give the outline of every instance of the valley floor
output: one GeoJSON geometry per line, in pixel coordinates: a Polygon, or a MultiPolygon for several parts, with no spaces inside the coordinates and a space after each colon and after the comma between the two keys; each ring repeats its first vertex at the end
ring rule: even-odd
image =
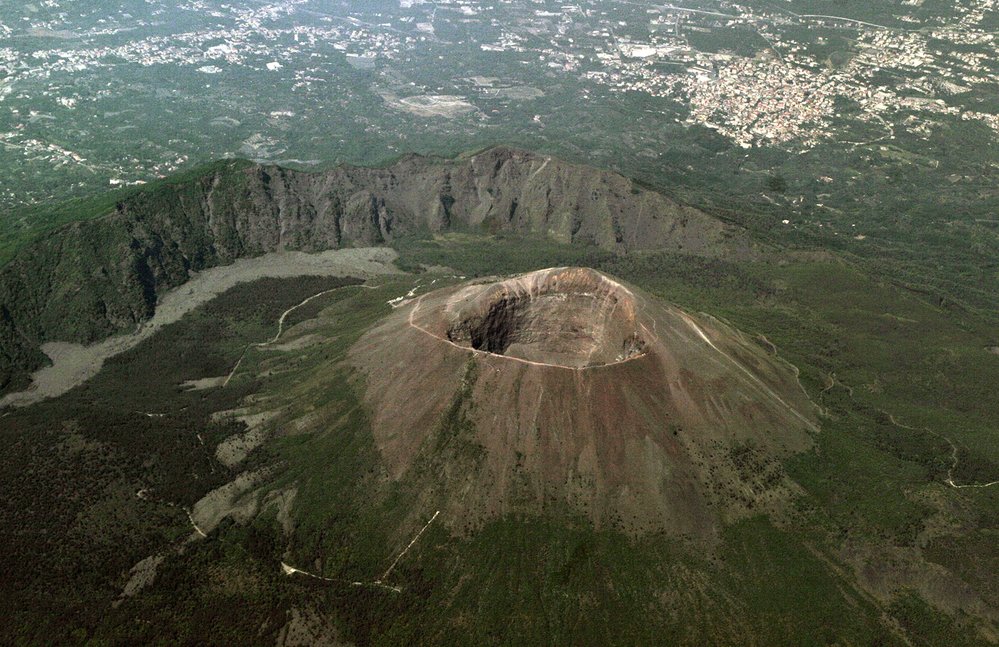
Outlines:
{"type": "Polygon", "coordinates": [[[368,277],[397,272],[392,263],[397,254],[389,248],[350,248],[311,254],[296,251],[272,253],[253,258],[240,259],[229,265],[211,268],[199,273],[190,281],[167,293],[157,305],[155,314],[132,334],[116,336],[88,346],[65,342],[50,342],[41,346],[52,364],[33,373],[31,386],[26,390],[5,395],[0,401],[0,408],[11,405],[20,407],[63,394],[96,375],[107,359],[133,348],[165,325],[179,321],[183,316],[236,285],[266,278],[286,278],[299,276],[368,277]]]}

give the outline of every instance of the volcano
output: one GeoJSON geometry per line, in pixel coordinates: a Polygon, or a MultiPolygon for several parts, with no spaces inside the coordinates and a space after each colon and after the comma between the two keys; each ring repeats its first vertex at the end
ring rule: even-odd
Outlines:
{"type": "Polygon", "coordinates": [[[358,341],[348,356],[364,377],[364,400],[370,414],[376,444],[391,478],[413,489],[426,504],[437,506],[453,530],[471,532],[489,520],[512,514],[562,514],[633,534],[664,532],[700,538],[714,535],[721,524],[783,504],[797,489],[781,468],[783,458],[809,448],[817,431],[816,410],[798,383],[794,368],[742,333],[708,315],[688,313],[590,268],[551,268],[509,278],[480,279],[426,293],[405,303],[358,341]]]}

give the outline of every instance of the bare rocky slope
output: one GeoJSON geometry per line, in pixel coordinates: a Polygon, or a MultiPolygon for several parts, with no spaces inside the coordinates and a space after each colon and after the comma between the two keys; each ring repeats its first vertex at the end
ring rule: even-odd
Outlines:
{"type": "Polygon", "coordinates": [[[781,468],[783,458],[812,446],[817,411],[798,384],[795,371],[732,328],[705,315],[695,315],[657,301],[598,272],[583,268],[554,268],[503,280],[485,279],[439,290],[410,301],[361,338],[351,351],[351,361],[364,375],[364,393],[375,439],[390,478],[415,484],[424,509],[441,509],[444,521],[460,532],[473,531],[489,521],[514,513],[536,514],[559,509],[586,517],[598,528],[611,528],[637,534],[657,531],[709,540],[724,523],[766,510],[775,511],[798,490],[781,468]]]}
{"type": "Polygon", "coordinates": [[[218,166],[198,177],[160,184],[121,200],[108,215],[67,225],[21,250],[0,272],[0,393],[25,385],[27,373],[47,361],[38,348],[46,341],[92,342],[129,329],[151,316],[162,293],[187,281],[195,271],[278,250],[312,251],[383,244],[410,233],[450,231],[503,232],[546,237],[566,244],[588,244],[624,253],[632,250],[667,249],[690,254],[745,256],[754,250],[747,234],[706,214],[640,187],[620,175],[508,148],[497,148],[451,160],[409,156],[386,168],[342,167],[316,174],[237,162],[218,166]]]}

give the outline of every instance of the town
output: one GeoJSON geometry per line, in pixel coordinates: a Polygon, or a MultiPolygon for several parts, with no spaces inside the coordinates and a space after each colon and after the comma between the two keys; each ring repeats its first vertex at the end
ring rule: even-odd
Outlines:
{"type": "MultiPolygon", "coordinates": [[[[894,140],[900,128],[918,136],[929,132],[943,119],[982,124],[999,138],[999,116],[971,98],[996,93],[995,31],[989,29],[998,0],[959,0],[948,20],[900,13],[887,25],[847,17],[800,14],[756,2],[699,2],[690,7],[590,0],[566,4],[525,0],[402,0],[393,12],[342,5],[334,13],[308,0],[256,4],[153,0],[129,3],[114,15],[77,15],[59,0],[45,0],[16,11],[0,9],[0,155],[10,168],[78,167],[81,183],[129,184],[172,173],[194,159],[267,152],[306,157],[287,143],[262,149],[251,142],[284,138],[268,129],[319,128],[309,115],[334,105],[366,133],[380,133],[378,113],[371,113],[370,101],[381,101],[381,120],[400,113],[431,120],[427,133],[440,129],[433,120],[504,119],[503,99],[510,115],[526,115],[519,128],[542,125],[552,117],[533,105],[545,92],[535,86],[538,74],[577,87],[580,97],[606,90],[626,101],[642,101],[679,123],[711,130],[741,149],[772,147],[801,152],[825,144],[859,145],[894,140]],[[147,114],[196,110],[214,113],[202,122],[199,148],[156,139],[132,150],[111,150],[92,135],[100,127],[128,127],[129,108],[147,114]],[[288,89],[271,97],[272,108],[254,115],[220,106],[203,107],[229,75],[258,86],[288,89]],[[129,84],[98,86],[87,81],[99,73],[165,80],[162,88],[151,85],[140,98],[129,84]],[[159,28],[166,11],[182,16],[186,29],[167,33],[159,28]],[[220,141],[218,131],[250,127],[239,142],[220,141]],[[475,56],[453,56],[451,44],[460,39],[475,49],[475,56]],[[164,87],[185,78],[184,97],[164,87]]],[[[0,205],[48,197],[19,187],[0,185],[0,205]]],[[[916,12],[922,3],[913,0],[904,8],[916,12]]]]}

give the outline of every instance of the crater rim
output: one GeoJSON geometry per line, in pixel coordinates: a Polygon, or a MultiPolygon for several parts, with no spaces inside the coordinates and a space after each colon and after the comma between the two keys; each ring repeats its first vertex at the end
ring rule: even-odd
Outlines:
{"type": "Polygon", "coordinates": [[[446,306],[444,337],[449,343],[471,351],[524,362],[578,370],[617,365],[648,354],[649,343],[638,319],[638,307],[633,292],[591,268],[563,267],[542,270],[468,288],[453,295],[446,306]]]}

